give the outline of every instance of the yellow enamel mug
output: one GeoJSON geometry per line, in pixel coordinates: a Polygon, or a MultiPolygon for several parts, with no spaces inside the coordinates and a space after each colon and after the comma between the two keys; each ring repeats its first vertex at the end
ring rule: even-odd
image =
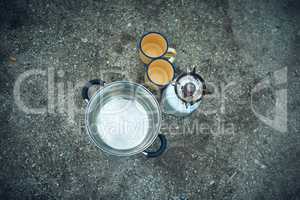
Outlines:
{"type": "Polygon", "coordinates": [[[166,58],[172,63],[175,61],[176,51],[174,48],[169,47],[167,39],[161,34],[157,32],[148,32],[142,36],[140,41],[139,44],[139,56],[143,63],[148,64],[154,59],[161,58],[166,58]]]}
{"type": "Polygon", "coordinates": [[[164,58],[159,58],[151,61],[147,67],[145,75],[145,83],[148,88],[152,90],[158,91],[168,85],[174,78],[174,66],[168,59],[164,58]]]}

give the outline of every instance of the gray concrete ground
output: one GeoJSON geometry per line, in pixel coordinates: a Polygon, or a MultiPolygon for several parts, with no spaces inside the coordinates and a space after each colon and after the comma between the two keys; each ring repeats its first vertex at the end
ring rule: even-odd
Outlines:
{"type": "Polygon", "coordinates": [[[79,1],[64,0],[42,1],[36,0],[28,1],[1,0],[0,5],[0,84],[0,125],[0,195],[1,199],[196,199],[287,199],[300,200],[300,137],[299,133],[300,19],[300,1],[236,1],[230,0],[202,1],[164,1],[160,0],[146,1],[101,1],[91,0],[79,1]],[[139,82],[143,80],[143,66],[138,59],[136,44],[141,35],[147,31],[157,31],[166,35],[178,52],[176,64],[178,70],[185,70],[192,66],[197,66],[197,70],[215,91],[215,97],[205,99],[199,110],[188,118],[180,118],[164,115],[162,132],[166,134],[169,142],[167,152],[159,158],[147,159],[142,155],[124,158],[110,156],[97,149],[88,139],[84,126],[84,104],[80,95],[80,88],[84,81],[100,77],[109,82],[124,79],[139,82]],[[20,101],[12,94],[18,94],[17,79],[33,71],[40,74],[30,76],[20,84],[20,101]],[[270,80],[268,87],[256,92],[250,92],[262,80],[270,80]],[[21,102],[31,108],[42,108],[39,114],[33,114],[19,106],[21,102]],[[276,120],[268,125],[261,116],[276,120]],[[287,111],[287,131],[284,123],[287,111]]]}

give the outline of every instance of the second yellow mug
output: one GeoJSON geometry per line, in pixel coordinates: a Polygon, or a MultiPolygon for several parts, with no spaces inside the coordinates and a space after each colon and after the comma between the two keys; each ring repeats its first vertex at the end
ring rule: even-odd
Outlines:
{"type": "Polygon", "coordinates": [[[166,38],[161,34],[157,32],[149,32],[145,34],[144,34],[141,39],[139,43],[139,56],[143,63],[148,64],[154,59],[161,58],[163,57],[166,58],[172,63],[175,61],[176,51],[175,49],[168,46],[168,42],[166,38]]]}
{"type": "Polygon", "coordinates": [[[145,75],[145,83],[148,87],[150,89],[153,91],[158,91],[168,85],[174,78],[174,66],[168,59],[164,58],[159,58],[152,61],[151,61],[147,67],[145,75]]]}

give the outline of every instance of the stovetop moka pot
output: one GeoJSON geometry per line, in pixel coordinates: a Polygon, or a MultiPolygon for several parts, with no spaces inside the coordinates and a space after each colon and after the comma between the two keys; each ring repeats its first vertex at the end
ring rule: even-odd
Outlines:
{"type": "Polygon", "coordinates": [[[161,97],[161,106],[164,113],[173,115],[178,116],[187,116],[196,110],[200,105],[202,98],[205,94],[206,90],[206,86],[204,81],[202,77],[196,72],[194,68],[191,72],[187,72],[180,75],[172,82],[165,88],[163,89],[161,97]]]}

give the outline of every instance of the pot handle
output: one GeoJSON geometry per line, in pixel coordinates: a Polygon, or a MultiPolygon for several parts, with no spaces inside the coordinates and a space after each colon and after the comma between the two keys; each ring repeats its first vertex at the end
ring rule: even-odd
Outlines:
{"type": "Polygon", "coordinates": [[[90,98],[88,94],[89,88],[94,85],[97,85],[104,86],[105,82],[105,81],[98,79],[95,79],[88,81],[85,85],[82,90],[82,98],[87,102],[89,102],[90,98]]]}
{"type": "Polygon", "coordinates": [[[143,151],[143,153],[146,157],[151,158],[157,157],[163,154],[163,153],[166,149],[167,145],[167,141],[165,135],[161,134],[159,134],[158,137],[159,138],[161,143],[160,148],[156,151],[143,151]]]}

